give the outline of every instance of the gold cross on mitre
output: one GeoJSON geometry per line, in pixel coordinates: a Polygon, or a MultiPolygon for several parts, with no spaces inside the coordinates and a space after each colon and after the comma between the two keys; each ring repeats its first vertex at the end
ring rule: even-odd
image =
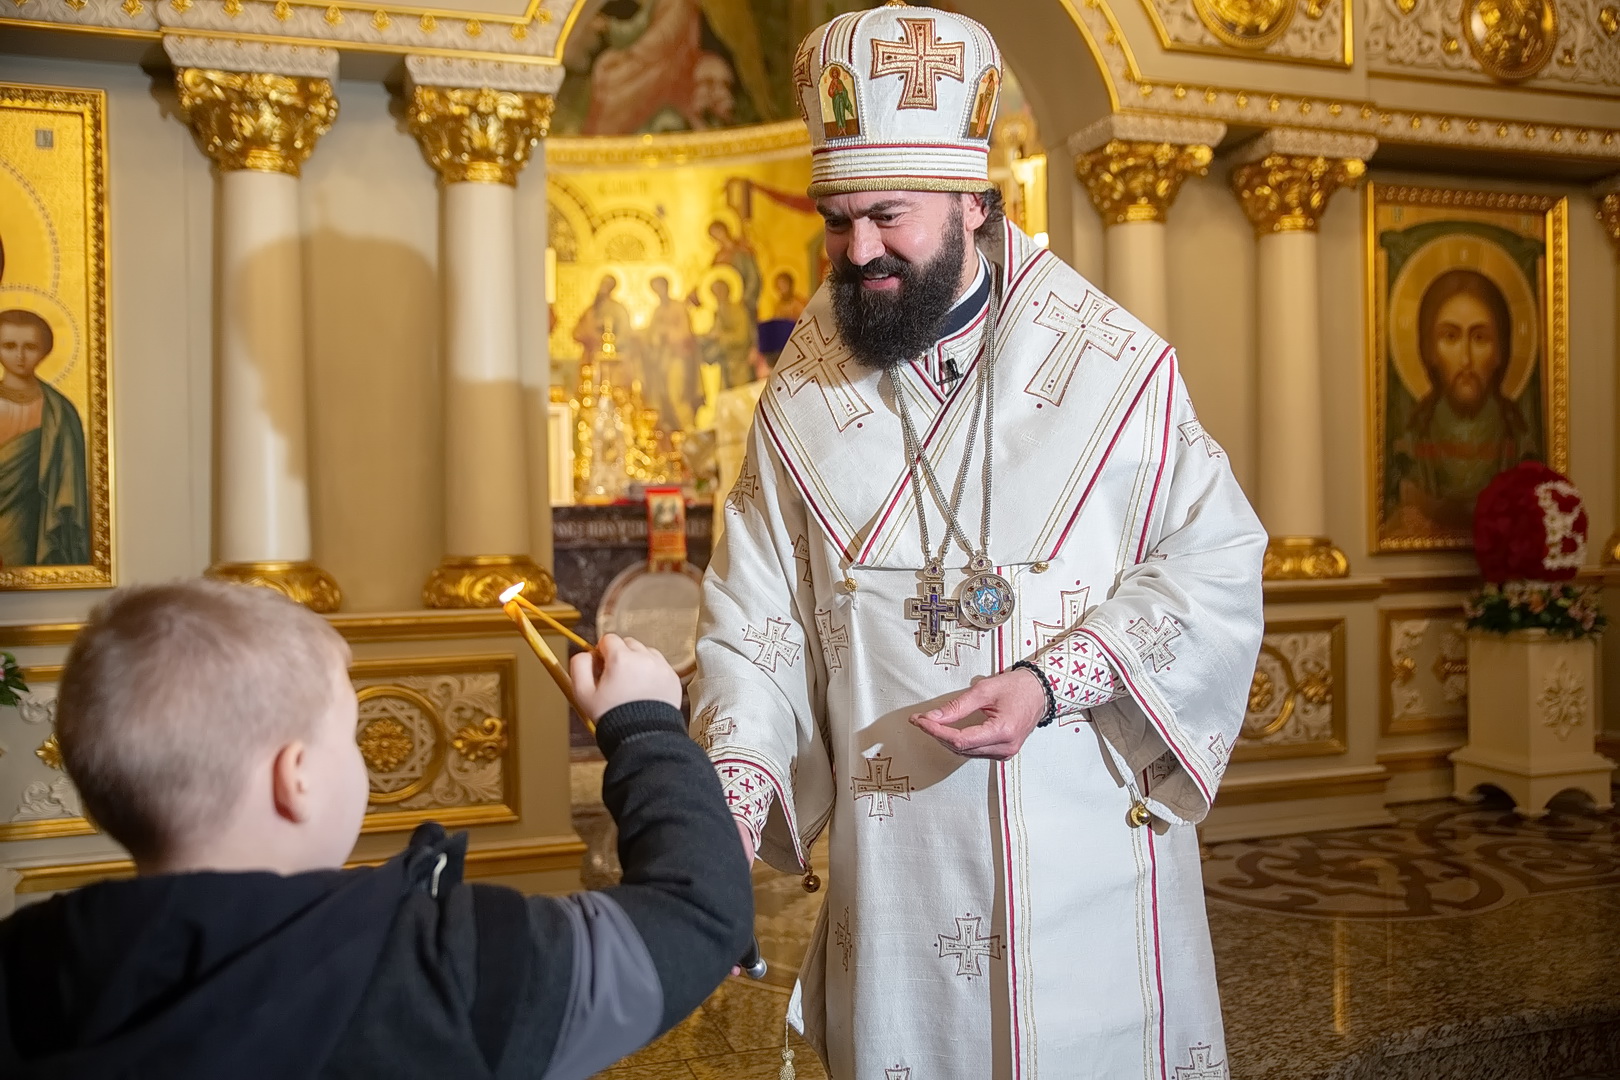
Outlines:
{"type": "Polygon", "coordinates": [[[937,109],[937,81],[943,77],[950,77],[959,82],[965,81],[965,45],[961,42],[942,42],[936,37],[934,20],[901,18],[900,22],[904,36],[899,42],[873,40],[870,77],[874,79],[893,74],[901,75],[903,83],[899,108],[937,109]]]}

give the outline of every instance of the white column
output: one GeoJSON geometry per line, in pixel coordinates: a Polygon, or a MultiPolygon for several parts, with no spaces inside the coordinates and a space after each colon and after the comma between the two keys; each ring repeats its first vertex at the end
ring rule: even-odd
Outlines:
{"type": "Polygon", "coordinates": [[[1106,287],[1111,297],[1156,332],[1169,334],[1168,261],[1166,227],[1168,212],[1186,177],[1206,175],[1215,147],[1226,133],[1222,122],[1113,115],[1077,133],[1068,143],[1076,156],[1076,176],[1086,187],[1094,206],[1105,222],[1106,287]]]}
{"type": "Polygon", "coordinates": [[[498,607],[497,594],[516,581],[527,582],[527,594],[539,603],[555,600],[555,583],[532,555],[530,449],[519,333],[516,184],[538,141],[546,134],[562,69],[410,56],[409,126],[441,180],[441,276],[444,297],[445,359],[446,556],[423,587],[426,607],[498,607]]]}
{"type": "Polygon", "coordinates": [[[1258,235],[1260,481],[1259,510],[1270,534],[1263,575],[1269,580],[1332,578],[1348,576],[1348,559],[1328,535],[1321,365],[1320,306],[1317,230],[1321,213],[1335,191],[1360,179],[1376,143],[1375,139],[1276,128],[1240,151],[1232,185],[1258,235]]]}
{"type": "Polygon", "coordinates": [[[300,168],[339,111],[331,83],[337,64],[336,52],[273,46],[244,50],[216,40],[165,38],[165,48],[176,66],[180,108],[202,151],[213,160],[219,172],[217,418],[215,560],[207,576],[274,588],[320,612],[337,610],[342,596],[332,577],[313,563],[306,428],[306,367],[299,182],[300,168]],[[246,55],[260,70],[234,70],[246,55]]]}
{"type": "Polygon", "coordinates": [[[304,403],[305,385],[298,179],[285,174],[244,169],[220,175],[218,400],[221,420],[217,446],[220,481],[217,497],[216,559],[224,564],[309,561],[311,545],[304,403]]]}
{"type": "Polygon", "coordinates": [[[442,186],[443,233],[441,274],[444,285],[447,382],[445,400],[446,444],[446,547],[451,556],[529,553],[527,452],[519,365],[515,228],[515,189],[503,183],[461,181],[442,186]]]}

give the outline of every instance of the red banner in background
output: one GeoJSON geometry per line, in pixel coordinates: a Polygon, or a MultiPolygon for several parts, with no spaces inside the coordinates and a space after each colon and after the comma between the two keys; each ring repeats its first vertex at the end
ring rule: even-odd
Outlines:
{"type": "Polygon", "coordinates": [[[682,489],[676,486],[646,488],[648,535],[648,564],[650,570],[678,570],[687,562],[686,523],[686,508],[682,489]]]}

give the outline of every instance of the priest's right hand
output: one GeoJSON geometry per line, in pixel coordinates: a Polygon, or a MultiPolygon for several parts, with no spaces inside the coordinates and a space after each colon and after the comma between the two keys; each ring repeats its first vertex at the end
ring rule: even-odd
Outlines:
{"type": "Polygon", "coordinates": [[[757,857],[751,827],[743,820],[736,817],[735,821],[745,856],[751,866],[757,857]]]}
{"type": "Polygon", "coordinates": [[[603,635],[593,651],[576,653],[570,660],[571,673],[580,705],[591,716],[602,717],[614,708],[634,701],[655,700],[680,708],[682,691],[679,677],[659,652],[632,638],[622,638],[611,633],[603,635]]]}
{"type": "Polygon", "coordinates": [[[1017,754],[1046,712],[1047,698],[1038,676],[1023,668],[1013,668],[993,676],[977,678],[965,692],[940,707],[911,717],[911,723],[937,740],[948,749],[961,756],[1007,760],[1017,754]],[[954,726],[976,714],[982,714],[981,722],[962,727],[954,726]]]}

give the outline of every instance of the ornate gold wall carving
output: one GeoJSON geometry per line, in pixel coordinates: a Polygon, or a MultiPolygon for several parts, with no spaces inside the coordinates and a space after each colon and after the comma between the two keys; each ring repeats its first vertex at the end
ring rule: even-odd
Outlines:
{"type": "Polygon", "coordinates": [[[1109,225],[1137,221],[1165,221],[1170,207],[1187,176],[1205,176],[1213,156],[1212,147],[1205,145],[1177,145],[1165,142],[1130,141],[1113,139],[1100,148],[1077,156],[1075,163],[1076,176],[1086,186],[1094,206],[1109,225]]]}
{"type": "MultiPolygon", "coordinates": [[[[515,660],[509,655],[359,661],[350,669],[360,702],[356,735],[372,788],[363,833],[404,830],[430,819],[457,826],[504,823],[519,820],[519,790],[517,766],[515,660]]],[[[60,678],[60,666],[24,668],[31,689],[15,712],[22,724],[49,732],[24,769],[22,788],[6,795],[19,800],[0,824],[0,842],[93,834],[98,830],[84,817],[79,797],[67,775],[52,775],[61,770],[60,749],[54,733],[55,682],[60,678]]]]}
{"type": "Polygon", "coordinates": [[[341,590],[332,575],[310,562],[268,562],[221,563],[211,566],[204,575],[210,578],[240,584],[270,588],[318,613],[326,614],[337,611],[342,601],[341,590]]]}
{"type": "Polygon", "coordinates": [[[514,184],[537,142],[546,135],[555,100],[550,94],[497,90],[486,86],[474,89],[413,84],[407,122],[430,165],[438,172],[443,183],[470,182],[514,184]]]}
{"type": "Polygon", "coordinates": [[[1316,231],[1322,214],[1330,197],[1342,187],[1352,185],[1365,175],[1366,163],[1360,159],[1294,154],[1270,153],[1256,161],[1238,165],[1232,172],[1232,186],[1246,214],[1260,235],[1292,231],[1316,231]]]}
{"type": "Polygon", "coordinates": [[[499,608],[499,594],[520,581],[525,583],[525,594],[535,604],[551,604],[558,597],[553,576],[527,556],[447,556],[432,573],[424,587],[423,602],[427,608],[499,608]]]}
{"type": "Polygon", "coordinates": [[[1375,0],[1367,5],[1366,49],[1370,68],[1395,73],[1422,74],[1459,81],[1491,79],[1511,83],[1528,81],[1538,87],[1580,88],[1597,91],[1620,89],[1620,6],[1612,0],[1525,0],[1509,5],[1497,0],[1375,0]]]}
{"type": "Polygon", "coordinates": [[[451,820],[460,825],[499,823],[519,819],[515,735],[515,663],[509,655],[480,657],[359,662],[352,670],[360,703],[356,735],[371,783],[371,808],[363,830],[368,833],[410,828],[424,820],[451,820]]]}
{"type": "Polygon", "coordinates": [[[1354,53],[1346,0],[1142,0],[1162,46],[1169,51],[1195,52],[1255,59],[1345,67],[1350,65],[1354,53]]]}
{"type": "Polygon", "coordinates": [[[1348,557],[1330,539],[1321,537],[1270,537],[1263,558],[1263,580],[1268,581],[1292,581],[1343,578],[1349,575],[1348,557]]]}
{"type": "Polygon", "coordinates": [[[339,111],[329,79],[187,67],[176,72],[181,114],[190,126],[200,149],[223,171],[256,170],[297,176],[319,138],[329,130],[339,111]]]}
{"type": "Polygon", "coordinates": [[[1598,210],[1598,216],[1608,237],[1620,251],[1620,189],[1601,194],[1598,210]]]}
{"type": "Polygon", "coordinates": [[[1244,721],[1231,760],[1238,761],[1339,754],[1346,752],[1346,720],[1342,689],[1345,676],[1343,619],[1268,622],[1252,680],[1244,721]]]}
{"type": "Polygon", "coordinates": [[[1381,703],[1380,734],[1387,736],[1467,730],[1468,677],[1465,620],[1459,606],[1380,610],[1381,703]]]}

